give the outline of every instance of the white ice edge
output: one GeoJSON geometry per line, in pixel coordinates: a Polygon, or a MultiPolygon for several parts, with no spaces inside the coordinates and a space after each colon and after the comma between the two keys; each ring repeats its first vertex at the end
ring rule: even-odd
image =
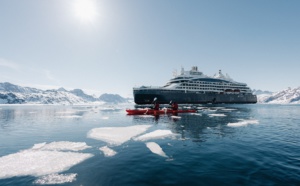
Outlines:
{"type": "Polygon", "coordinates": [[[55,151],[53,150],[62,151],[67,151],[65,150],[72,151],[79,151],[84,150],[92,147],[88,146],[85,142],[74,142],[64,141],[60,141],[58,142],[52,142],[48,144],[44,143],[35,144],[31,149],[34,150],[46,150],[55,151]]]}
{"type": "Polygon", "coordinates": [[[151,125],[134,125],[136,126],[120,127],[109,127],[95,128],[89,131],[87,135],[88,138],[90,138],[103,141],[108,143],[108,144],[117,146],[122,144],[134,137],[138,135],[143,133],[151,127],[151,125]]]}
{"type": "Polygon", "coordinates": [[[207,114],[211,117],[225,117],[227,115],[223,114],[207,114]]]}
{"type": "Polygon", "coordinates": [[[177,135],[173,133],[169,130],[155,130],[155,131],[148,133],[145,134],[137,137],[133,139],[136,141],[144,141],[156,139],[163,139],[169,137],[174,137],[177,135]]]}
{"type": "Polygon", "coordinates": [[[232,123],[228,123],[227,126],[234,127],[238,127],[245,126],[249,124],[259,124],[259,121],[254,119],[250,119],[252,120],[242,120],[238,122],[232,123]]]}
{"type": "Polygon", "coordinates": [[[162,149],[157,143],[153,142],[147,142],[146,145],[147,147],[151,152],[160,156],[168,158],[168,157],[162,149]]]}
{"type": "Polygon", "coordinates": [[[117,152],[110,148],[106,146],[104,146],[98,149],[101,151],[102,151],[105,157],[111,157],[117,154],[117,152]]]}
{"type": "Polygon", "coordinates": [[[76,180],[76,178],[77,174],[75,173],[64,174],[60,174],[54,173],[55,174],[51,174],[43,176],[39,178],[32,183],[42,185],[57,184],[70,183],[76,180]]]}
{"type": "Polygon", "coordinates": [[[8,178],[18,176],[41,176],[50,174],[59,173],[65,171],[87,159],[93,156],[93,154],[85,153],[71,152],[49,151],[29,150],[25,150],[20,152],[1,157],[0,158],[0,179],[4,178],[8,178]]]}

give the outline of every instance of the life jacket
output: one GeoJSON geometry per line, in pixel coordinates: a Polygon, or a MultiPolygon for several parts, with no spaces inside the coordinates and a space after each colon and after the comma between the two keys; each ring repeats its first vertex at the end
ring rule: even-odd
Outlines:
{"type": "Polygon", "coordinates": [[[157,103],[155,103],[154,108],[154,110],[159,110],[159,104],[157,103]]]}
{"type": "Polygon", "coordinates": [[[172,106],[173,111],[174,110],[178,110],[178,104],[177,103],[173,103],[172,106]]]}

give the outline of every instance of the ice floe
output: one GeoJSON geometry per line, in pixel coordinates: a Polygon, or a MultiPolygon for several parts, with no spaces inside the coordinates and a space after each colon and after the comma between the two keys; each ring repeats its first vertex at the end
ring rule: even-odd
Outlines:
{"type": "Polygon", "coordinates": [[[58,116],[58,118],[68,118],[66,119],[71,118],[82,118],[82,116],[78,115],[66,115],[64,116],[58,116]]]}
{"type": "Polygon", "coordinates": [[[35,144],[32,148],[32,150],[49,150],[54,151],[52,150],[61,151],[79,151],[84,150],[92,147],[88,146],[85,142],[74,142],[64,141],[61,141],[57,142],[52,142],[48,144],[44,143],[35,144]]]}
{"type": "Polygon", "coordinates": [[[53,184],[57,184],[70,183],[76,180],[76,178],[77,174],[73,173],[67,174],[58,174],[54,173],[56,174],[51,174],[43,176],[34,181],[34,184],[45,185],[53,184]]]}
{"type": "Polygon", "coordinates": [[[238,127],[245,126],[249,124],[259,124],[259,121],[257,120],[251,119],[249,120],[242,120],[238,122],[232,123],[228,123],[227,126],[234,127],[238,127]]]}
{"type": "Polygon", "coordinates": [[[107,120],[110,118],[105,116],[100,119],[107,120]]]}
{"type": "Polygon", "coordinates": [[[181,119],[181,117],[179,116],[171,116],[171,118],[176,119],[181,119]]]}
{"type": "Polygon", "coordinates": [[[223,114],[208,114],[210,118],[211,117],[225,117],[227,115],[223,114]]]}
{"type": "Polygon", "coordinates": [[[163,157],[169,158],[168,157],[162,149],[157,143],[153,142],[149,142],[147,143],[146,144],[147,148],[153,153],[163,157]]]}
{"type": "Polygon", "coordinates": [[[238,109],[236,109],[225,108],[220,110],[224,111],[234,111],[238,109]]]}
{"type": "Polygon", "coordinates": [[[190,115],[194,115],[201,116],[203,115],[199,113],[190,113],[190,115]]]}
{"type": "Polygon", "coordinates": [[[139,115],[136,117],[149,118],[154,118],[156,116],[150,115],[139,115]]]}
{"type": "MultiPolygon", "coordinates": [[[[18,176],[43,176],[45,175],[59,173],[69,169],[70,168],[93,156],[94,155],[89,153],[69,152],[65,152],[57,151],[58,149],[71,150],[78,150],[78,146],[67,147],[68,145],[73,144],[72,142],[54,142],[54,144],[50,144],[42,143],[34,145],[33,148],[25,150],[15,153],[0,157],[0,178],[8,178],[18,176]],[[59,147],[54,147],[56,143],[59,147]]],[[[84,149],[82,144],[80,142],[80,149],[84,149]]]]}
{"type": "Polygon", "coordinates": [[[113,156],[117,154],[117,152],[110,148],[106,146],[104,146],[98,149],[103,152],[105,157],[109,157],[113,156]]]}
{"type": "Polygon", "coordinates": [[[88,138],[90,138],[103,141],[106,142],[111,145],[115,145],[117,146],[122,144],[127,141],[128,141],[133,137],[145,132],[145,131],[151,127],[151,125],[134,125],[136,126],[120,127],[111,127],[95,128],[89,131],[87,135],[88,138]]]}
{"type": "Polygon", "coordinates": [[[139,136],[133,139],[136,141],[145,141],[155,139],[161,139],[169,137],[174,137],[177,135],[173,133],[169,130],[155,130],[155,131],[139,136]]]}

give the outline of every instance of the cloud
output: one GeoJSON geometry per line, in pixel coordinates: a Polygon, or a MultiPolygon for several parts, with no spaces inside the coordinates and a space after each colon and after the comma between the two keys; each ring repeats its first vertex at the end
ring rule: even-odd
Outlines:
{"type": "Polygon", "coordinates": [[[18,65],[18,64],[2,58],[0,58],[0,66],[12,69],[13,70],[19,71],[20,69],[20,65],[18,65]]]}

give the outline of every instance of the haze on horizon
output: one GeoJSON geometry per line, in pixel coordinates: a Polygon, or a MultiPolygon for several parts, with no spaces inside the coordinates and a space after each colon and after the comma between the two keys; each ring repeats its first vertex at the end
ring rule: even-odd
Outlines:
{"type": "Polygon", "coordinates": [[[181,66],[188,70],[194,65],[206,75],[214,75],[220,68],[223,73],[228,73],[235,81],[247,83],[250,88],[274,91],[279,91],[288,87],[298,87],[300,76],[300,35],[300,1],[292,0],[288,1],[270,0],[265,1],[253,0],[242,1],[234,0],[223,1],[219,0],[208,1],[200,0],[185,1],[181,0],[147,0],[143,1],[133,0],[67,0],[63,1],[59,0],[44,1],[36,0],[19,1],[15,0],[1,0],[0,5],[0,82],[6,82],[39,88],[56,88],[63,87],[67,89],[81,88],[88,93],[116,93],[126,97],[132,96],[132,87],[146,85],[159,86],[163,85],[171,78],[175,68],[179,73],[181,66]]]}

